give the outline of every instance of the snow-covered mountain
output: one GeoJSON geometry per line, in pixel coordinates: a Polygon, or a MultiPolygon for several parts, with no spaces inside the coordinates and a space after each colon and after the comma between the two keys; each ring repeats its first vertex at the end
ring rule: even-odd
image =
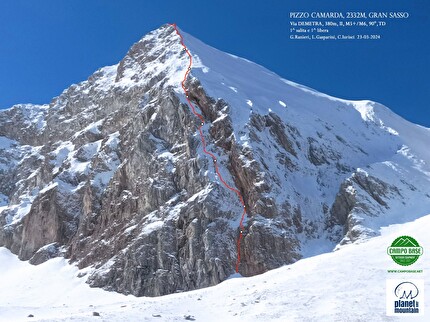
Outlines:
{"type": "MultiPolygon", "coordinates": [[[[155,296],[214,285],[224,280],[234,272],[237,256],[236,244],[242,207],[235,193],[225,188],[215,173],[212,160],[204,154],[197,129],[201,122],[190,112],[181,85],[189,60],[173,27],[166,24],[135,43],[119,64],[102,68],[80,84],[73,85],[47,105],[18,105],[0,112],[0,246],[5,246],[22,259],[38,264],[56,256],[64,256],[85,270],[90,285],[127,294],[155,296]]],[[[430,213],[430,153],[427,147],[430,140],[430,130],[408,122],[380,104],[369,101],[349,101],[335,98],[286,80],[252,62],[216,50],[181,31],[193,59],[191,73],[186,82],[190,97],[206,120],[203,130],[208,150],[215,154],[224,179],[243,194],[247,212],[239,272],[245,276],[255,275],[343,245],[378,235],[381,226],[409,221],[430,213]]]]}

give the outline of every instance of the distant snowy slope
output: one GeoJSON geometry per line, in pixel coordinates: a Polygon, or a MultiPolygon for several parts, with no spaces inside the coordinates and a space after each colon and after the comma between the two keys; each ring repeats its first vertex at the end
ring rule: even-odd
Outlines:
{"type": "MultiPolygon", "coordinates": [[[[430,225],[430,214],[413,222],[383,228],[381,236],[360,244],[348,245],[336,252],[308,258],[291,265],[279,268],[255,277],[230,279],[216,286],[196,291],[153,298],[138,298],[90,288],[84,283],[84,279],[77,278],[78,270],[70,266],[62,259],[53,259],[36,267],[20,261],[6,249],[0,247],[0,317],[0,321],[29,321],[28,314],[34,314],[30,321],[94,321],[93,312],[99,312],[104,321],[185,321],[184,317],[191,316],[197,321],[298,321],[398,321],[398,319],[387,317],[385,313],[385,282],[387,278],[411,278],[411,275],[389,274],[386,270],[398,268],[386,253],[386,249],[397,236],[404,235],[412,235],[426,249],[430,243],[430,236],[427,229],[430,225]]],[[[425,270],[423,274],[414,274],[414,278],[425,278],[425,288],[429,289],[430,265],[428,259],[424,257],[408,268],[425,270]]],[[[410,321],[427,321],[430,308],[427,301],[425,316],[410,321]]],[[[407,317],[400,321],[409,321],[407,317]]]]}

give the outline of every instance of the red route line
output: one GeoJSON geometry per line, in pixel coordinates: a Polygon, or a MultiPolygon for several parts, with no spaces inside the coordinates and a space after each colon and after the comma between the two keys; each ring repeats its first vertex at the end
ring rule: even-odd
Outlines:
{"type": "Polygon", "coordinates": [[[243,206],[243,211],[239,225],[240,229],[240,233],[237,242],[237,251],[236,274],[239,270],[239,266],[241,258],[240,253],[240,247],[244,228],[243,223],[246,213],[246,207],[242,196],[239,190],[227,184],[219,171],[216,156],[210,152],[206,148],[206,143],[203,135],[202,128],[205,123],[204,117],[196,111],[195,107],[192,103],[189,98],[188,91],[185,86],[186,79],[187,79],[192,67],[192,57],[188,49],[184,43],[184,40],[177,27],[176,23],[169,23],[175,30],[181,41],[181,45],[182,45],[189,58],[189,64],[187,68],[183,79],[181,83],[182,89],[183,89],[188,103],[194,115],[199,118],[201,122],[198,128],[199,133],[203,148],[204,153],[210,156],[213,160],[216,173],[219,179],[224,185],[228,189],[234,192],[238,196],[239,200],[243,206]]]}

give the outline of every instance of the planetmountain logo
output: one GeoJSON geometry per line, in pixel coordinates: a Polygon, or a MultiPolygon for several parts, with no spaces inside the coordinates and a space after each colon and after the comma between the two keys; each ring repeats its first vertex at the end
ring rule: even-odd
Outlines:
{"type": "Polygon", "coordinates": [[[407,266],[411,265],[417,261],[419,257],[423,254],[423,249],[418,243],[415,239],[409,236],[401,236],[396,238],[391,245],[387,250],[388,255],[390,255],[394,262],[398,264],[403,266],[407,266]]]}
{"type": "Polygon", "coordinates": [[[402,300],[403,299],[411,299],[411,300],[417,297],[419,293],[419,291],[416,285],[411,282],[402,282],[395,288],[394,292],[396,296],[397,297],[402,300]]]}
{"type": "Polygon", "coordinates": [[[387,294],[387,315],[423,315],[424,305],[424,280],[387,280],[387,286],[386,290],[387,294]]]}

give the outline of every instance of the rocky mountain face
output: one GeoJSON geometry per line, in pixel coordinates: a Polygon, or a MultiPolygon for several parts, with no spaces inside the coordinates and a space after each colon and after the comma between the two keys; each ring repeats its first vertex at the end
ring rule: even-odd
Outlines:
{"type": "MultiPolygon", "coordinates": [[[[64,256],[85,270],[90,285],[137,296],[155,296],[215,285],[234,273],[237,256],[236,244],[242,207],[235,193],[226,189],[216,176],[212,160],[204,155],[197,131],[200,122],[189,110],[180,84],[189,61],[172,26],[165,25],[147,35],[134,45],[119,64],[102,68],[81,83],[70,87],[48,105],[18,105],[0,112],[0,246],[5,246],[22,259],[37,265],[55,256],[64,256]]],[[[288,263],[378,234],[380,226],[416,219],[430,211],[430,153],[428,149],[430,130],[407,122],[380,104],[368,101],[347,101],[328,96],[286,80],[251,62],[216,50],[183,33],[185,43],[193,56],[193,67],[186,83],[190,97],[206,120],[203,132],[210,151],[215,154],[223,176],[228,183],[241,191],[248,211],[241,248],[240,274],[247,276],[255,275],[288,263]]]]}

